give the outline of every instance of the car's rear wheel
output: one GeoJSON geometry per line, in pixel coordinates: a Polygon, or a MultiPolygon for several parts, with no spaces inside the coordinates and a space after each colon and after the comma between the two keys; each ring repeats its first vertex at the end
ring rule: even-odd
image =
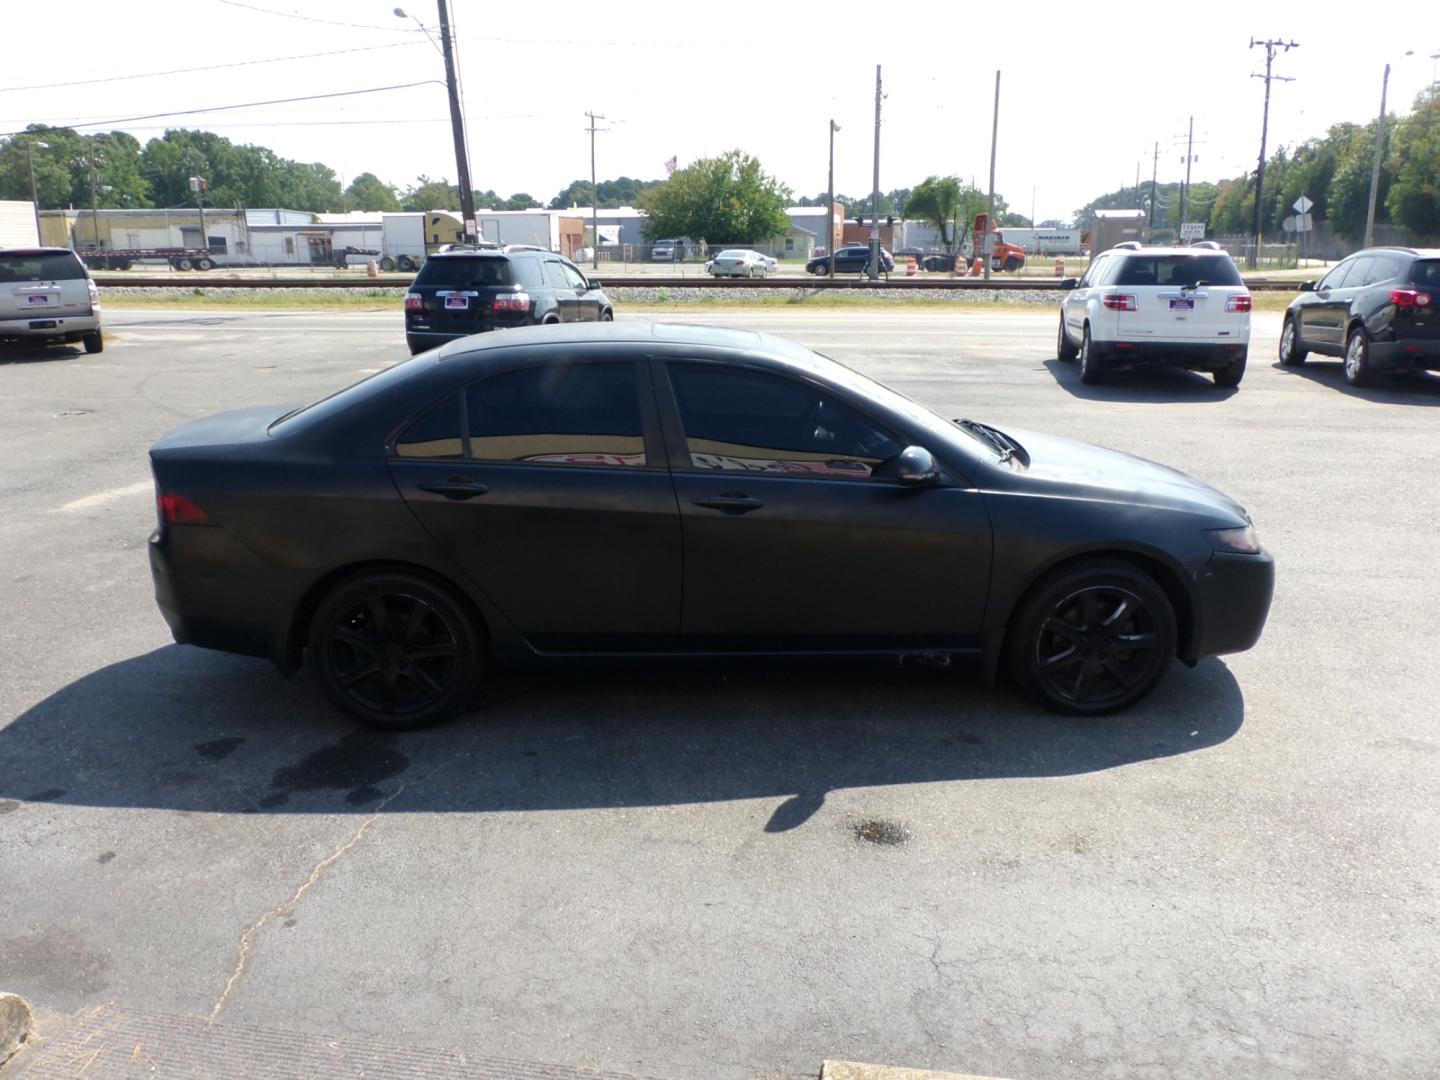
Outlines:
{"type": "Polygon", "coordinates": [[[1284,321],[1279,344],[1279,359],[1283,366],[1299,366],[1304,364],[1308,353],[1301,348],[1296,324],[1293,316],[1287,315],[1284,321]]]}
{"type": "Polygon", "coordinates": [[[102,332],[99,329],[86,333],[83,339],[83,345],[84,349],[87,354],[97,354],[103,352],[104,346],[104,341],[102,332]]]}
{"type": "Polygon", "coordinates": [[[1240,356],[1224,368],[1214,370],[1212,373],[1214,381],[1217,387],[1228,388],[1238,387],[1246,370],[1248,352],[1242,352],[1240,356]]]}
{"type": "Polygon", "coordinates": [[[1054,710],[1075,715],[1095,716],[1118,711],[1138,702],[1158,684],[1176,651],[1176,626],[1173,610],[1163,590],[1150,576],[1133,565],[1116,560],[1086,560],[1058,568],[1032,588],[1012,621],[1009,645],[1011,669],[1020,684],[1054,710]]]}
{"type": "Polygon", "coordinates": [[[1104,363],[1098,354],[1093,344],[1090,326],[1086,324],[1083,331],[1079,355],[1081,381],[1088,384],[1097,384],[1103,381],[1105,373],[1104,363]]]}
{"type": "Polygon", "coordinates": [[[1363,387],[1374,382],[1374,372],[1370,360],[1368,335],[1362,326],[1357,326],[1351,330],[1347,341],[1343,367],[1345,380],[1352,386],[1363,387]]]}
{"type": "Polygon", "coordinates": [[[1072,363],[1078,356],[1078,349],[1070,340],[1066,331],[1065,320],[1063,310],[1060,317],[1057,339],[1057,357],[1061,362],[1072,363]]]}
{"type": "Polygon", "coordinates": [[[362,723],[391,730],[420,728],[457,714],[469,700],[483,669],[479,633],[470,615],[450,592],[422,577],[400,572],[371,572],[344,580],[327,595],[316,611],[310,627],[309,656],[325,694],[338,708],[362,723]]]}

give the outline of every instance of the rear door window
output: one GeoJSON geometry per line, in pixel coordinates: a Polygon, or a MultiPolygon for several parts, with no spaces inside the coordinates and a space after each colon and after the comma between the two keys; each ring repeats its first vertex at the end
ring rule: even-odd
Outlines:
{"type": "Polygon", "coordinates": [[[1352,259],[1342,262],[1321,279],[1317,287],[1316,291],[1334,290],[1342,287],[1346,279],[1355,266],[1357,260],[1352,259]]]}
{"type": "Polygon", "coordinates": [[[1440,289],[1440,259],[1416,260],[1411,269],[1410,281],[1417,286],[1430,289],[1440,289]]]}
{"type": "Polygon", "coordinates": [[[1347,289],[1361,287],[1367,280],[1375,260],[1372,256],[1363,256],[1356,259],[1352,268],[1345,278],[1343,284],[1335,287],[1347,289]]]}
{"type": "Polygon", "coordinates": [[[1403,263],[1398,258],[1391,256],[1375,256],[1363,282],[1365,286],[1384,283],[1399,278],[1403,272],[1403,263]]]}
{"type": "Polygon", "coordinates": [[[561,266],[570,287],[579,291],[583,292],[588,290],[588,285],[584,277],[577,268],[567,263],[562,262],[561,266]]]}
{"type": "Polygon", "coordinates": [[[76,256],[66,251],[28,254],[11,253],[0,255],[0,283],[18,283],[52,281],[79,280],[87,276],[84,267],[76,256]]]}
{"type": "Polygon", "coordinates": [[[1116,284],[1128,287],[1159,286],[1192,288],[1202,281],[1207,284],[1231,286],[1244,284],[1231,259],[1222,255],[1197,256],[1181,255],[1149,255],[1137,254],[1126,257],[1116,284]]]}
{"type": "Polygon", "coordinates": [[[564,266],[557,260],[551,259],[544,262],[544,270],[546,282],[550,288],[564,291],[573,289],[565,274],[564,266]]]}
{"type": "Polygon", "coordinates": [[[405,429],[395,442],[395,452],[399,457],[422,459],[443,459],[462,458],[464,454],[459,394],[449,395],[445,401],[429,410],[405,429]]]}
{"type": "Polygon", "coordinates": [[[544,279],[539,260],[532,256],[516,256],[511,259],[512,272],[517,282],[527,290],[538,290],[544,288],[544,279]]]}
{"type": "Polygon", "coordinates": [[[466,410],[471,457],[487,461],[602,467],[647,465],[634,364],[625,361],[585,364],[555,364],[510,371],[473,384],[466,390],[466,410]]]}

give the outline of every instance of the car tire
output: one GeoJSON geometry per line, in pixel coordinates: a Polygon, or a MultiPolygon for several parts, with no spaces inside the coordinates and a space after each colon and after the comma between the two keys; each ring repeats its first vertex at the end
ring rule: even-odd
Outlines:
{"type": "Polygon", "coordinates": [[[1304,364],[1308,353],[1300,347],[1298,328],[1293,318],[1289,314],[1285,318],[1279,344],[1279,360],[1283,366],[1300,366],[1304,364]]]}
{"type": "Polygon", "coordinates": [[[613,309],[606,308],[601,312],[600,321],[605,322],[613,322],[614,318],[613,309]]]}
{"type": "Polygon", "coordinates": [[[401,255],[397,261],[397,266],[400,271],[409,272],[414,272],[417,268],[415,262],[409,255],[401,255]]]}
{"type": "Polygon", "coordinates": [[[1248,350],[1242,352],[1240,356],[1224,368],[1216,369],[1211,373],[1217,387],[1226,388],[1234,388],[1239,386],[1246,370],[1248,355],[1248,350]]]}
{"type": "Polygon", "coordinates": [[[1130,563],[1108,559],[1085,559],[1056,568],[1033,586],[1016,609],[1007,642],[1011,672],[1023,688],[1054,711],[1080,716],[1099,716],[1128,708],[1152,691],[1164,675],[1176,650],[1177,631],[1174,611],[1164,591],[1151,576],[1130,563]]]}
{"type": "Polygon", "coordinates": [[[1357,325],[1350,332],[1346,340],[1346,347],[1343,362],[1343,369],[1346,382],[1353,387],[1364,387],[1374,383],[1374,371],[1371,362],[1368,335],[1363,326],[1357,325]]]}
{"type": "Polygon", "coordinates": [[[1079,352],[1080,370],[1080,378],[1083,383],[1094,385],[1102,382],[1105,375],[1105,368],[1104,363],[1093,344],[1090,327],[1087,322],[1083,330],[1082,341],[1079,352]]]}
{"type": "Polygon", "coordinates": [[[98,329],[85,334],[82,340],[84,349],[87,354],[98,354],[103,352],[104,348],[104,341],[102,332],[98,329]]]}
{"type": "Polygon", "coordinates": [[[398,571],[367,572],[342,581],[327,594],[314,613],[309,630],[309,661],[324,693],[340,710],[361,723],[390,731],[422,728],[458,714],[470,701],[484,667],[480,633],[464,605],[452,592],[426,578],[398,571]]]}
{"type": "Polygon", "coordinates": [[[812,268],[812,274],[816,276],[822,276],[828,273],[828,266],[822,264],[818,264],[812,268]]]}
{"type": "Polygon", "coordinates": [[[1061,362],[1070,363],[1074,362],[1079,354],[1079,350],[1070,340],[1066,331],[1065,320],[1063,310],[1060,316],[1059,328],[1057,336],[1057,357],[1061,362]]]}

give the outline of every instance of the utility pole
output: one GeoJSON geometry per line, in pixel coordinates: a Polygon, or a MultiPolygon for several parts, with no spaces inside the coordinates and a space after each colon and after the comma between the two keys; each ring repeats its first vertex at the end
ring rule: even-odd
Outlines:
{"type": "Polygon", "coordinates": [[[988,248],[982,254],[984,265],[984,281],[989,282],[991,274],[991,249],[995,232],[995,172],[998,137],[998,113],[1000,90],[1001,72],[997,69],[995,84],[994,111],[992,125],[992,147],[990,161],[988,205],[987,212],[987,231],[983,247],[988,248]]]}
{"type": "Polygon", "coordinates": [[[1388,88],[1388,80],[1391,68],[1388,62],[1384,69],[1380,107],[1377,124],[1365,229],[1363,246],[1367,248],[1372,245],[1380,166],[1383,153],[1386,113],[1386,96],[1388,88]]]}
{"type": "Polygon", "coordinates": [[[1257,73],[1250,76],[1265,79],[1264,109],[1262,116],[1262,138],[1256,176],[1256,188],[1252,222],[1252,249],[1247,264],[1250,269],[1256,268],[1261,240],[1261,224],[1263,189],[1263,181],[1268,131],[1268,111],[1272,80],[1293,81],[1291,77],[1273,76],[1271,70],[1276,50],[1287,51],[1298,46],[1297,42],[1278,39],[1256,40],[1251,38],[1250,47],[1263,46],[1266,50],[1266,70],[1263,76],[1257,73]]]}
{"type": "Polygon", "coordinates": [[[1158,140],[1154,147],[1154,154],[1152,164],[1152,178],[1149,213],[1149,230],[1153,232],[1157,193],[1158,165],[1158,140]]]}
{"type": "Polygon", "coordinates": [[[833,215],[833,208],[835,199],[834,188],[834,135],[841,128],[832,118],[829,122],[829,165],[828,198],[825,217],[826,223],[826,247],[828,258],[828,277],[833,281],[835,266],[835,233],[833,215]]]}
{"type": "Polygon", "coordinates": [[[590,121],[590,126],[586,129],[590,134],[590,148],[592,180],[592,269],[598,269],[598,249],[599,245],[598,224],[598,185],[596,175],[595,136],[596,132],[607,130],[595,127],[596,119],[607,119],[602,115],[587,111],[586,115],[590,121]]]}
{"type": "Polygon", "coordinates": [[[881,265],[880,254],[881,247],[879,222],[880,204],[880,145],[882,89],[881,66],[877,64],[876,69],[874,163],[872,203],[872,222],[870,236],[869,280],[874,281],[878,279],[881,265]]]}
{"type": "Polygon", "coordinates": [[[450,26],[446,0],[437,0],[442,51],[445,66],[447,87],[460,194],[464,240],[468,244],[478,243],[478,232],[463,121],[459,100],[450,26]]]}
{"type": "Polygon", "coordinates": [[[1179,241],[1179,234],[1185,222],[1185,216],[1188,191],[1191,181],[1191,168],[1194,160],[1193,149],[1193,115],[1189,119],[1189,125],[1187,137],[1186,170],[1185,179],[1180,191],[1179,215],[1176,240],[1179,241]]]}
{"type": "Polygon", "coordinates": [[[92,148],[89,160],[90,168],[90,185],[92,200],[92,221],[94,241],[94,250],[99,251],[101,247],[98,214],[98,196],[97,187],[98,183],[95,154],[92,148]]]}
{"type": "Polygon", "coordinates": [[[25,142],[27,154],[27,161],[32,192],[32,204],[35,219],[37,243],[41,243],[41,225],[38,201],[38,192],[33,164],[33,149],[37,147],[48,150],[50,144],[28,137],[25,142]]]}

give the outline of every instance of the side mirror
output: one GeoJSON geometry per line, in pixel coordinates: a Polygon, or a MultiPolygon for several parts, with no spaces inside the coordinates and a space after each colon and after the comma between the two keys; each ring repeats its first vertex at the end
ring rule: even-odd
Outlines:
{"type": "Polygon", "coordinates": [[[898,459],[897,482],[907,486],[929,486],[939,481],[939,471],[933,455],[926,448],[911,445],[901,452],[898,459]]]}
{"type": "Polygon", "coordinates": [[[1060,287],[1063,290],[1072,290],[1078,287],[1079,281],[1077,278],[1066,278],[1061,280],[1060,287]]]}
{"type": "Polygon", "coordinates": [[[601,282],[595,279],[587,279],[587,291],[593,291],[601,288],[601,282]]]}
{"type": "Polygon", "coordinates": [[[1301,283],[1299,287],[1299,292],[1311,292],[1316,291],[1317,282],[1312,280],[1313,281],[1306,281],[1301,283]]]}

